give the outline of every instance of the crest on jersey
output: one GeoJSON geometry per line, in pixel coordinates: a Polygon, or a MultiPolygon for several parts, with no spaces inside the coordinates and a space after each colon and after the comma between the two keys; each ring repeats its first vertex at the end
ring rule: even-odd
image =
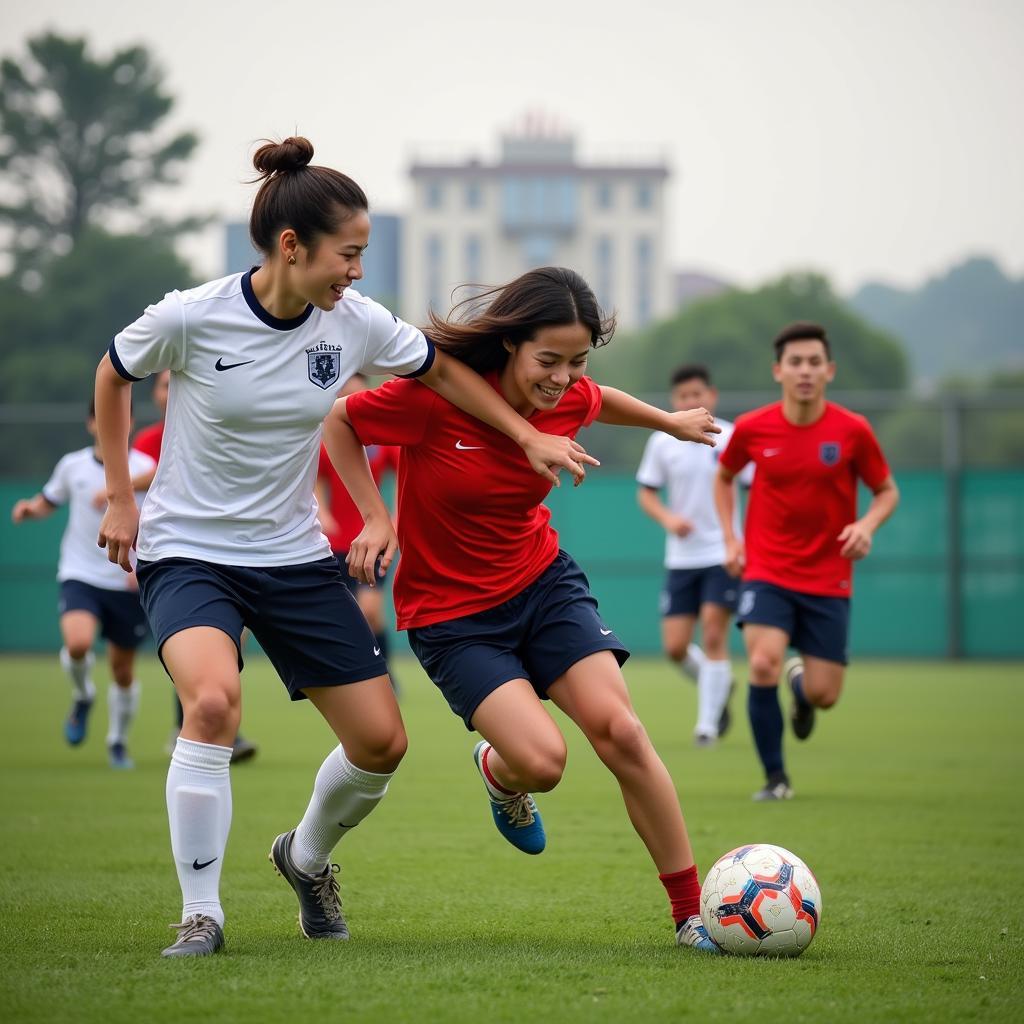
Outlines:
{"type": "Polygon", "coordinates": [[[306,351],[308,363],[308,376],[310,381],[322,389],[326,389],[337,383],[340,373],[340,364],[341,348],[328,348],[324,341],[320,345],[306,351]]]}
{"type": "Polygon", "coordinates": [[[839,463],[841,452],[841,444],[833,442],[827,442],[820,445],[819,453],[821,461],[827,466],[833,466],[839,463]]]}

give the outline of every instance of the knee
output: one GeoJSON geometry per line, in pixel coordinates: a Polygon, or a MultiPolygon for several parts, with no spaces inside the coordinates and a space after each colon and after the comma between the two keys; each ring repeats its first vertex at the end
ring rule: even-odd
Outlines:
{"type": "Polygon", "coordinates": [[[65,647],[70,657],[77,661],[87,656],[91,649],[92,643],[84,638],[72,638],[66,642],[65,647]]]}
{"type": "Polygon", "coordinates": [[[782,664],[782,659],[773,653],[765,651],[755,651],[750,653],[749,662],[751,677],[754,682],[763,684],[776,682],[781,672],[782,664]]]}
{"type": "MultiPolygon", "coordinates": [[[[381,774],[389,774],[397,769],[408,749],[408,739],[404,727],[399,724],[396,728],[384,731],[363,738],[360,747],[357,765],[365,771],[381,774]]],[[[355,753],[353,750],[350,760],[355,753]]]]}
{"type": "Polygon", "coordinates": [[[663,649],[665,654],[668,659],[676,663],[681,663],[685,658],[688,644],[673,640],[666,640],[663,645],[663,649]]]}
{"type": "Polygon", "coordinates": [[[110,666],[111,674],[115,683],[120,687],[124,688],[130,686],[133,680],[133,659],[130,657],[112,657],[110,661],[110,666]]]}
{"type": "Polygon", "coordinates": [[[232,735],[237,731],[240,715],[239,702],[227,690],[209,685],[188,699],[182,701],[185,721],[203,735],[215,736],[232,735]]]}
{"type": "Polygon", "coordinates": [[[813,701],[814,705],[818,708],[824,710],[831,708],[838,702],[839,697],[839,693],[827,693],[816,695],[813,701]]]}
{"type": "Polygon", "coordinates": [[[627,766],[636,766],[644,763],[650,749],[650,742],[645,729],[636,715],[629,711],[622,711],[610,718],[599,731],[599,737],[596,741],[603,760],[614,765],[627,766]]]}
{"type": "Polygon", "coordinates": [[[727,655],[726,632],[718,627],[710,627],[706,625],[702,629],[703,647],[706,655],[712,660],[723,660],[727,655]]]}
{"type": "Polygon", "coordinates": [[[537,793],[551,791],[559,784],[563,776],[566,762],[566,752],[564,748],[560,750],[533,750],[517,761],[513,768],[525,791],[537,793]]]}

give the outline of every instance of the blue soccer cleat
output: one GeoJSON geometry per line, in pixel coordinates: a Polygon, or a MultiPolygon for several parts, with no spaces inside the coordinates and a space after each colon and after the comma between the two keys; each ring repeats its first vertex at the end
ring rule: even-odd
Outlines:
{"type": "Polygon", "coordinates": [[[134,768],[134,763],[127,751],[126,745],[122,742],[115,742],[108,745],[108,752],[110,767],[116,770],[129,770],[134,768]]]}
{"type": "Polygon", "coordinates": [[[493,819],[498,830],[507,841],[522,852],[533,855],[541,853],[547,844],[542,820],[534,800],[529,793],[514,793],[505,798],[498,798],[492,792],[487,782],[482,763],[484,749],[490,745],[482,739],[474,749],[474,760],[488,794],[493,819]]]}
{"type": "Polygon", "coordinates": [[[93,702],[89,700],[75,700],[64,725],[64,733],[67,743],[73,746],[79,745],[86,739],[88,718],[93,702]]]}
{"type": "Polygon", "coordinates": [[[676,945],[688,947],[701,952],[716,955],[724,955],[724,951],[709,935],[700,916],[695,914],[677,926],[676,935],[676,945]]]}

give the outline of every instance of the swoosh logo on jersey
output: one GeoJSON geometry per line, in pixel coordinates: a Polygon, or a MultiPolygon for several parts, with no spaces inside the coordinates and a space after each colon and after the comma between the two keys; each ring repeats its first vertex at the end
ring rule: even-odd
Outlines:
{"type": "Polygon", "coordinates": [[[783,450],[780,448],[767,448],[763,450],[763,456],[767,457],[771,457],[778,454],[783,450]]]}
{"type": "Polygon", "coordinates": [[[606,636],[610,635],[613,631],[610,629],[600,629],[600,631],[601,635],[606,636]]]}
{"type": "Polygon", "coordinates": [[[379,656],[381,652],[381,651],[380,647],[374,646],[373,650],[374,656],[379,656]]]}
{"type": "Polygon", "coordinates": [[[219,357],[215,365],[215,370],[221,372],[254,362],[256,360],[249,360],[228,364],[223,363],[223,358],[219,357]]]}
{"type": "Polygon", "coordinates": [[[470,446],[464,445],[461,440],[461,439],[455,443],[455,448],[459,450],[482,450],[485,446],[470,446]]]}
{"type": "Polygon", "coordinates": [[[219,858],[215,857],[208,861],[203,863],[199,863],[197,857],[193,862],[192,866],[194,870],[198,871],[203,869],[211,864],[219,858]]]}

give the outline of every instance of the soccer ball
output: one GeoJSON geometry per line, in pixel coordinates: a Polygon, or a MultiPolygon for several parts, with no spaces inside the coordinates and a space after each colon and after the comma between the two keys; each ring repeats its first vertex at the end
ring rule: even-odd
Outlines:
{"type": "Polygon", "coordinates": [[[739,955],[789,957],[799,956],[810,944],[821,921],[822,901],[817,879],[803,861],[784,848],[766,844],[741,846],[722,856],[707,873],[701,891],[701,917],[711,938],[727,952],[739,955]]]}

